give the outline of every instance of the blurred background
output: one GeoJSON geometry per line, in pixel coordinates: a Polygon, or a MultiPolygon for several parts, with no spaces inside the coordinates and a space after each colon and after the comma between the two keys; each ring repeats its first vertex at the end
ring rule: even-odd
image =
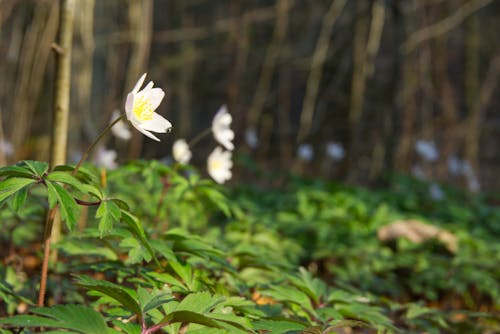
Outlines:
{"type": "MultiPolygon", "coordinates": [[[[114,110],[123,111],[125,97],[142,73],[148,72],[148,79],[166,91],[166,97],[157,111],[172,122],[174,130],[157,144],[135,131],[130,141],[124,141],[108,135],[103,146],[117,151],[119,163],[138,158],[169,159],[172,143],[179,138],[191,139],[209,126],[219,107],[226,103],[233,118],[237,164],[234,170],[236,180],[248,181],[256,176],[257,171],[288,171],[358,184],[376,184],[392,171],[412,174],[417,177],[457,185],[473,192],[500,190],[500,158],[498,146],[500,135],[500,42],[500,0],[249,0],[78,0],[74,20],[68,161],[75,161],[111,119],[114,110]]],[[[48,160],[53,102],[54,72],[59,0],[0,0],[0,165],[12,163],[22,159],[48,160]]],[[[209,137],[193,148],[193,164],[201,166],[216,143],[209,137]]]]}

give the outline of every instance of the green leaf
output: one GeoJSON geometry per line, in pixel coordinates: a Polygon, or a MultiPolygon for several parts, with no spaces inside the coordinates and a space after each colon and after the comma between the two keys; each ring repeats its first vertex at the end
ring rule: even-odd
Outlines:
{"type": "Polygon", "coordinates": [[[178,261],[175,259],[170,259],[169,264],[174,271],[185,285],[186,285],[189,290],[194,290],[194,287],[196,282],[194,282],[194,276],[192,267],[188,263],[184,264],[182,264],[178,261]]]}
{"type": "Polygon", "coordinates": [[[5,166],[0,168],[0,177],[6,176],[11,177],[18,177],[31,178],[36,175],[31,170],[18,166],[5,166]]]}
{"type": "Polygon", "coordinates": [[[89,183],[83,183],[79,181],[76,177],[67,172],[59,171],[53,171],[47,175],[46,179],[54,182],[58,182],[66,184],[71,186],[75,189],[92,195],[100,199],[102,198],[102,191],[97,187],[89,183]]]}
{"type": "MultiPolygon", "coordinates": [[[[85,183],[91,183],[98,184],[99,182],[99,178],[95,173],[88,169],[84,166],[80,166],[75,176],[80,180],[85,183]]],[[[60,165],[53,168],[53,171],[73,172],[75,167],[76,166],[64,165],[60,165]]]]}
{"type": "Polygon", "coordinates": [[[72,186],[77,189],[81,187],[81,182],[69,173],[60,171],[53,171],[47,175],[46,179],[51,181],[64,183],[72,186]]]}
{"type": "Polygon", "coordinates": [[[279,320],[262,319],[254,322],[254,328],[258,330],[265,330],[269,334],[297,333],[299,333],[308,326],[303,323],[287,319],[279,320]]]}
{"type": "Polygon", "coordinates": [[[43,176],[48,170],[48,163],[44,162],[29,160],[25,160],[21,162],[21,163],[25,164],[34,174],[40,177],[44,177],[43,176]]]}
{"type": "Polygon", "coordinates": [[[301,291],[295,288],[295,289],[289,286],[271,286],[269,290],[262,291],[262,294],[271,297],[277,301],[281,301],[290,302],[295,304],[310,312],[311,314],[315,314],[315,311],[313,307],[310,299],[308,295],[301,291]]]}
{"type": "Polygon", "coordinates": [[[186,296],[178,305],[176,309],[177,311],[182,310],[204,313],[209,311],[219,304],[225,300],[221,297],[216,296],[212,296],[207,292],[200,292],[198,293],[193,293],[186,296]]]}
{"type": "Polygon", "coordinates": [[[114,202],[120,209],[125,210],[129,210],[130,208],[128,204],[124,201],[120,199],[116,198],[109,198],[106,200],[114,202]]]}
{"type": "Polygon", "coordinates": [[[12,208],[15,210],[13,211],[19,212],[19,211],[24,204],[27,198],[28,191],[28,187],[23,187],[25,188],[22,188],[13,195],[12,200],[12,208]]]}
{"type": "Polygon", "coordinates": [[[100,280],[96,280],[91,278],[87,276],[78,276],[77,279],[78,279],[77,284],[89,290],[97,291],[105,295],[110,297],[115,300],[119,303],[124,307],[132,312],[138,316],[141,316],[141,308],[139,304],[135,298],[129,293],[128,289],[116,284],[109,282],[100,280]]]}
{"type": "Polygon", "coordinates": [[[76,223],[78,219],[79,215],[79,207],[71,195],[62,186],[54,182],[48,181],[46,182],[48,193],[48,198],[50,207],[53,208],[57,202],[60,207],[61,219],[66,222],[68,229],[72,230],[76,223]]]}
{"type": "Polygon", "coordinates": [[[8,197],[19,191],[23,188],[27,186],[36,182],[36,180],[28,178],[21,178],[13,177],[4,180],[0,182],[0,203],[8,197]]]}
{"type": "Polygon", "coordinates": [[[226,217],[230,217],[231,213],[226,196],[222,193],[216,189],[211,186],[206,186],[208,187],[202,186],[204,187],[198,187],[197,189],[205,195],[217,208],[223,212],[226,217]]]}
{"type": "Polygon", "coordinates": [[[118,327],[120,329],[125,333],[130,334],[140,334],[141,332],[141,328],[139,324],[134,323],[130,322],[125,322],[127,323],[120,321],[116,320],[112,322],[114,326],[118,327]]]}
{"type": "MultiPolygon", "coordinates": [[[[152,258],[151,254],[147,250],[141,242],[141,241],[136,238],[132,236],[130,236],[122,239],[122,240],[119,244],[119,248],[128,249],[128,257],[125,261],[126,265],[134,264],[138,264],[144,261],[149,262],[152,258]]],[[[126,232],[130,233],[129,231],[126,232]]]]}
{"type": "Polygon", "coordinates": [[[136,238],[140,241],[150,254],[153,258],[156,263],[159,263],[154,252],[154,251],[146,237],[146,234],[142,226],[137,218],[132,214],[126,210],[121,209],[121,216],[122,220],[126,223],[129,229],[136,238]]]}
{"type": "Polygon", "coordinates": [[[170,313],[159,322],[162,323],[194,323],[214,328],[223,328],[218,322],[202,314],[190,311],[180,310],[182,311],[175,311],[170,313]]]}
{"type": "Polygon", "coordinates": [[[157,290],[149,291],[141,287],[139,287],[137,291],[138,300],[142,310],[143,314],[164,304],[175,299],[170,292],[162,291],[157,290]]]}
{"type": "Polygon", "coordinates": [[[120,220],[121,214],[120,208],[112,201],[105,200],[101,202],[96,212],[96,218],[100,219],[98,227],[100,234],[101,238],[108,232],[112,229],[114,223],[118,222],[120,220]]]}
{"type": "Polygon", "coordinates": [[[117,254],[113,252],[110,248],[97,245],[95,242],[88,241],[75,238],[70,238],[66,237],[55,245],[56,248],[61,250],[65,253],[69,255],[76,256],[95,256],[113,261],[117,260],[118,258],[117,254]]]}
{"type": "Polygon", "coordinates": [[[0,324],[21,327],[46,327],[62,329],[66,329],[78,333],[116,333],[118,332],[106,326],[106,322],[102,315],[90,308],[78,305],[58,305],[53,307],[36,308],[31,311],[38,315],[20,315],[0,320],[0,324]]]}

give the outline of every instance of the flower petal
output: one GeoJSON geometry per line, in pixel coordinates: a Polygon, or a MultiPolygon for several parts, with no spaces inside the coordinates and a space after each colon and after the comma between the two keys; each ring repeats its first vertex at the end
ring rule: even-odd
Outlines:
{"type": "Polygon", "coordinates": [[[219,146],[212,151],[207,160],[207,165],[208,173],[217,183],[221,184],[228,180],[232,177],[231,169],[233,165],[231,158],[232,154],[230,151],[225,151],[219,146]]]}
{"type": "Polygon", "coordinates": [[[139,125],[142,128],[146,130],[161,133],[166,133],[171,127],[172,129],[172,124],[166,119],[162,116],[155,112],[153,113],[153,117],[151,120],[140,122],[139,125]]]}
{"type": "Polygon", "coordinates": [[[147,73],[144,73],[137,82],[132,91],[130,92],[135,94],[135,93],[139,92],[140,88],[143,84],[145,80],[147,73]]]}
{"type": "Polygon", "coordinates": [[[150,132],[144,129],[141,124],[137,123],[133,118],[130,123],[139,131],[143,134],[152,139],[158,141],[160,141],[160,139],[159,139],[150,132]]]}
{"type": "Polygon", "coordinates": [[[133,114],[133,106],[135,95],[134,93],[129,93],[127,96],[126,102],[125,105],[125,110],[128,121],[129,120],[132,118],[133,114]]]}
{"type": "Polygon", "coordinates": [[[144,98],[148,100],[153,110],[157,109],[163,99],[165,95],[165,92],[160,88],[154,88],[140,92],[144,94],[144,98]]]}

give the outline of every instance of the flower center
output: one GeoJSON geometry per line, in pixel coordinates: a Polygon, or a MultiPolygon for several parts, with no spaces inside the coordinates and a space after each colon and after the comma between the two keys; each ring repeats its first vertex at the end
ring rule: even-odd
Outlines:
{"type": "Polygon", "coordinates": [[[215,171],[217,170],[221,170],[222,168],[222,162],[219,160],[213,160],[215,161],[211,161],[210,165],[211,169],[215,171]]]}
{"type": "Polygon", "coordinates": [[[153,113],[154,111],[149,99],[145,98],[145,97],[141,95],[135,97],[133,107],[133,112],[138,120],[141,121],[148,121],[153,119],[153,113]]]}

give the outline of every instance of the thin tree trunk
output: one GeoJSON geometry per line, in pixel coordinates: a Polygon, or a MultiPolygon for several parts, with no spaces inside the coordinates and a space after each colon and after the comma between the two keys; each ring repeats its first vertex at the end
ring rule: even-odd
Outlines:
{"type": "MultiPolygon", "coordinates": [[[[196,48],[193,42],[189,40],[186,40],[180,43],[180,56],[182,57],[182,61],[179,65],[178,69],[180,78],[178,91],[180,112],[179,123],[176,133],[182,137],[185,138],[191,133],[193,120],[192,113],[192,101],[193,81],[196,71],[196,63],[197,57],[196,48]]],[[[184,11],[182,19],[182,26],[186,27],[192,26],[192,19],[186,11],[184,11]]]]}
{"type": "Polygon", "coordinates": [[[279,0],[276,4],[276,23],[272,39],[267,50],[264,62],[258,82],[253,100],[248,113],[248,117],[247,121],[248,127],[256,129],[260,119],[262,111],[266,102],[273,75],[275,71],[277,60],[282,48],[287,33],[288,27],[289,10],[293,4],[293,0],[279,0]]]}
{"type": "MultiPolygon", "coordinates": [[[[75,6],[75,0],[61,0],[60,5],[58,43],[56,50],[56,66],[54,107],[53,116],[50,166],[52,168],[66,163],[69,108],[71,85],[71,58],[73,34],[73,25],[75,6]]],[[[46,223],[46,233],[44,236],[44,255],[41,278],[39,299],[38,304],[43,307],[48,266],[48,256],[51,243],[55,243],[59,241],[61,233],[61,222],[55,206],[48,215],[54,219],[48,219],[46,223]]],[[[50,256],[54,264],[57,259],[57,252],[54,250],[50,256]]]]}
{"type": "MultiPolygon", "coordinates": [[[[400,89],[398,93],[397,109],[401,110],[400,124],[401,130],[394,157],[393,166],[396,171],[403,172],[407,172],[411,167],[409,158],[412,146],[415,129],[416,118],[418,113],[417,101],[415,96],[418,85],[418,76],[415,70],[415,65],[417,58],[414,53],[404,53],[400,56],[402,57],[400,89]]],[[[413,19],[414,15],[406,13],[403,16],[405,21],[402,25],[404,30],[407,32],[414,29],[415,23],[413,19]]],[[[419,0],[413,0],[412,11],[416,9],[419,0]]]]}
{"type": "Polygon", "coordinates": [[[306,94],[304,99],[300,121],[300,125],[297,138],[297,142],[301,142],[305,140],[310,133],[313,121],[315,108],[323,71],[323,67],[326,61],[331,41],[331,37],[334,25],[341,13],[347,2],[347,0],[332,0],[329,8],[324,17],[322,26],[313,55],[312,57],[309,76],[307,82],[306,94]]]}
{"type": "Polygon", "coordinates": [[[69,143],[75,142],[77,143],[86,142],[82,136],[85,132],[85,128],[91,128],[92,132],[96,132],[95,127],[95,119],[91,107],[91,98],[93,66],[93,58],[95,46],[93,24],[94,26],[94,14],[95,0],[76,1],[76,11],[78,14],[75,18],[75,41],[81,41],[73,46],[73,59],[74,68],[72,81],[78,89],[74,90],[74,101],[72,105],[77,106],[79,111],[70,122],[70,136],[69,143]]]}
{"type": "MultiPolygon", "coordinates": [[[[153,11],[153,0],[129,0],[129,5],[128,9],[129,17],[131,48],[131,53],[127,72],[126,87],[131,89],[147,66],[150,52],[152,35],[153,11]]],[[[144,136],[135,130],[132,137],[129,154],[129,158],[136,158],[140,156],[144,136]]]]}
{"type": "Polygon", "coordinates": [[[364,13],[367,9],[367,2],[355,2],[354,7],[355,13],[354,17],[355,22],[353,36],[353,52],[352,56],[353,63],[349,115],[349,147],[348,151],[349,163],[349,171],[348,180],[351,182],[355,181],[360,171],[358,170],[359,143],[361,131],[361,118],[364,104],[366,81],[366,58],[367,54],[366,50],[368,42],[368,32],[369,26],[368,15],[364,13]]]}
{"type": "Polygon", "coordinates": [[[34,10],[34,15],[23,37],[22,48],[19,55],[18,68],[18,74],[16,79],[13,105],[11,109],[15,111],[14,116],[10,117],[9,121],[5,120],[8,125],[8,129],[15,129],[10,135],[11,141],[13,146],[16,150],[16,159],[21,159],[22,148],[26,145],[26,139],[30,132],[36,106],[43,82],[43,76],[45,72],[51,51],[51,43],[56,37],[58,21],[52,18],[57,17],[58,6],[58,2],[46,1],[38,1],[34,10]]]}

